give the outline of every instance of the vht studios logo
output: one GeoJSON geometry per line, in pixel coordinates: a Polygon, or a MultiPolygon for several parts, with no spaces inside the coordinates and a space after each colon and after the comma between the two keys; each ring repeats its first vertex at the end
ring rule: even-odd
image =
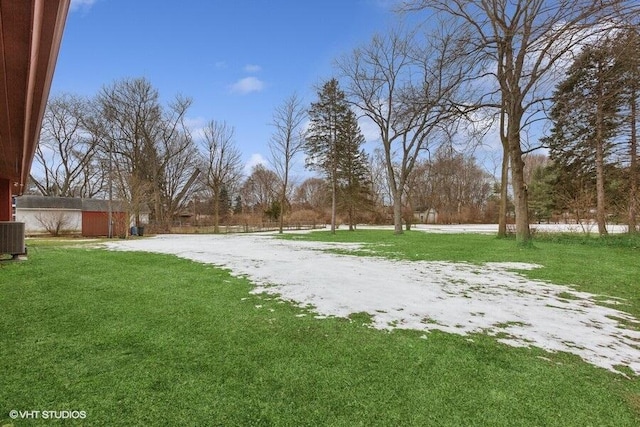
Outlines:
{"type": "Polygon", "coordinates": [[[35,410],[12,410],[9,414],[11,419],[84,419],[86,418],[86,411],[75,411],[63,410],[59,411],[55,410],[47,410],[43,411],[35,410]]]}

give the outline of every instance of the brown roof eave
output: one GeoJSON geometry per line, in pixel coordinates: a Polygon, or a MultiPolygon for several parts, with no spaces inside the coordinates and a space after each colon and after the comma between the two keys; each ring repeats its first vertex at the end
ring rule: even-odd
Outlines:
{"type": "Polygon", "coordinates": [[[65,23],[69,8],[70,0],[35,0],[34,20],[31,45],[31,65],[29,71],[27,99],[27,119],[25,123],[25,131],[19,194],[25,188],[29,175],[36,148],[39,141],[40,131],[60,47],[65,23]]]}
{"type": "Polygon", "coordinates": [[[0,177],[11,180],[17,184],[12,190],[16,194],[21,194],[27,181],[38,141],[45,107],[50,89],[69,6],[71,0],[0,0],[0,47],[1,51],[0,64],[0,177]]]}

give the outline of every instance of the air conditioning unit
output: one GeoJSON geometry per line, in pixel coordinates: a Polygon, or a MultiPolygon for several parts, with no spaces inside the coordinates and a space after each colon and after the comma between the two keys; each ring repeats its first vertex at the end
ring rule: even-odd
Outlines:
{"type": "Polygon", "coordinates": [[[21,222],[0,222],[0,254],[22,255],[26,253],[25,244],[25,224],[21,222]]]}

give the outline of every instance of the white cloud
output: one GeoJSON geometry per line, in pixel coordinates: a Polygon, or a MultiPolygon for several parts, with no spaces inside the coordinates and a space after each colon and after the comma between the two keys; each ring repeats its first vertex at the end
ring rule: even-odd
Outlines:
{"type": "Polygon", "coordinates": [[[261,92],[264,88],[264,82],[259,79],[255,77],[247,77],[238,81],[231,86],[231,93],[238,93],[243,95],[248,94],[252,92],[261,92]]]}
{"type": "Polygon", "coordinates": [[[262,154],[258,153],[253,153],[245,165],[244,169],[245,175],[249,175],[254,167],[258,165],[261,165],[268,166],[268,162],[267,161],[262,154]]]}
{"type": "Polygon", "coordinates": [[[257,73],[261,71],[262,69],[262,67],[258,65],[250,64],[249,64],[244,67],[244,71],[250,73],[257,73]]]}
{"type": "Polygon", "coordinates": [[[97,0],[71,0],[70,7],[70,11],[75,11],[81,9],[86,10],[90,8],[95,4],[97,0]]]}

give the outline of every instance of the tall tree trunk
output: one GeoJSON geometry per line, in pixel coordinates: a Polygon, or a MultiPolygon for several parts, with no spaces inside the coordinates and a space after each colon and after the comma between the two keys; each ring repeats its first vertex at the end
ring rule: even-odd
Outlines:
{"type": "MultiPolygon", "coordinates": [[[[164,229],[166,224],[164,216],[162,210],[158,187],[157,189],[157,184],[154,184],[154,198],[155,208],[154,206],[156,224],[164,229]]],[[[136,227],[139,227],[140,225],[136,219],[136,227]]]]}
{"type": "Polygon", "coordinates": [[[526,245],[530,243],[531,237],[529,225],[528,198],[528,191],[526,182],[524,178],[524,163],[522,155],[520,136],[520,129],[519,129],[523,114],[522,109],[518,103],[513,102],[511,106],[507,127],[508,143],[512,176],[512,184],[514,193],[516,230],[516,240],[519,244],[526,245]]]}
{"type": "Polygon", "coordinates": [[[355,230],[354,211],[354,202],[352,198],[352,195],[350,195],[349,205],[348,210],[349,230],[351,231],[355,230]]]}
{"type": "MultiPolygon", "coordinates": [[[[282,234],[284,225],[284,218],[286,199],[286,192],[288,184],[288,172],[286,168],[285,170],[281,197],[280,200],[280,204],[279,227],[279,233],[282,234]]],[[[286,167],[288,168],[288,164],[286,167]]]]}
{"type": "Polygon", "coordinates": [[[394,234],[398,235],[403,234],[402,223],[402,198],[404,187],[404,177],[395,177],[395,172],[392,165],[393,165],[391,151],[391,147],[389,142],[385,142],[384,146],[385,152],[386,170],[387,180],[393,203],[393,212],[394,234]]]}
{"type": "Polygon", "coordinates": [[[507,237],[507,219],[508,197],[508,191],[509,155],[509,148],[508,139],[506,135],[505,122],[505,112],[503,108],[500,115],[500,138],[503,149],[501,171],[500,196],[500,200],[498,224],[498,237],[507,237]]]}
{"type": "Polygon", "coordinates": [[[602,144],[601,142],[597,142],[596,149],[596,188],[597,194],[596,219],[598,227],[598,231],[601,236],[607,235],[605,202],[604,169],[604,156],[602,144]]]}
{"type": "Polygon", "coordinates": [[[507,223],[508,201],[508,184],[509,180],[508,176],[509,172],[509,160],[508,145],[503,147],[503,154],[501,172],[499,217],[498,228],[498,237],[506,237],[507,233],[507,223]]]}
{"type": "Polygon", "coordinates": [[[638,175],[637,152],[637,120],[636,116],[637,112],[637,96],[635,86],[632,90],[630,106],[631,107],[630,122],[631,129],[630,144],[630,169],[629,178],[630,184],[629,201],[628,233],[633,234],[637,232],[637,203],[638,175]]]}
{"type": "Polygon", "coordinates": [[[331,175],[332,197],[331,220],[331,233],[336,234],[336,221],[337,199],[338,159],[337,160],[338,152],[338,119],[333,116],[333,123],[331,127],[332,131],[331,163],[331,175]]]}
{"type": "Polygon", "coordinates": [[[219,196],[220,198],[219,192],[214,191],[214,233],[217,234],[219,233],[219,211],[220,203],[219,196]]]}
{"type": "Polygon", "coordinates": [[[607,235],[606,220],[605,190],[604,163],[604,120],[603,101],[604,91],[602,87],[603,80],[602,73],[599,66],[598,74],[596,112],[595,160],[596,172],[596,192],[597,196],[596,205],[596,218],[599,235],[603,236],[607,235]]]}
{"type": "Polygon", "coordinates": [[[336,200],[337,192],[336,185],[336,181],[335,177],[333,178],[332,179],[332,198],[331,219],[331,231],[334,235],[336,231],[336,211],[337,205],[336,200]]]}
{"type": "Polygon", "coordinates": [[[407,193],[407,201],[406,205],[407,205],[408,212],[406,212],[405,223],[405,229],[406,231],[410,231],[412,226],[412,222],[414,211],[413,205],[411,197],[407,193]]]}
{"type": "Polygon", "coordinates": [[[398,235],[403,233],[402,224],[402,208],[401,191],[394,188],[393,191],[393,195],[394,203],[393,207],[394,221],[394,234],[398,235]]]}
{"type": "Polygon", "coordinates": [[[279,234],[283,234],[284,226],[284,205],[286,202],[286,197],[281,197],[280,200],[279,224],[279,231],[278,229],[279,234]]]}

